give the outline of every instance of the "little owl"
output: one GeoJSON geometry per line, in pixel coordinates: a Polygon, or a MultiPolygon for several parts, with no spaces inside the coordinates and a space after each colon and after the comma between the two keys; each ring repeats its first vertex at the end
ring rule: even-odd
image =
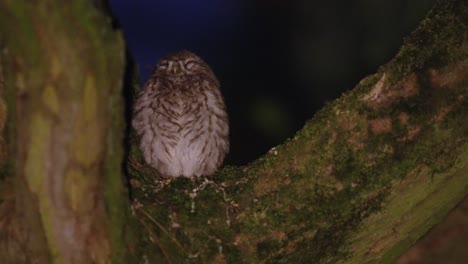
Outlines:
{"type": "Polygon", "coordinates": [[[213,173],[222,163],[229,149],[229,128],[228,119],[223,98],[219,88],[219,82],[210,68],[204,61],[194,54],[188,51],[180,51],[163,59],[158,63],[151,76],[138,96],[134,105],[132,125],[140,138],[140,148],[146,162],[164,176],[183,176],[187,177],[209,175],[213,173]]]}

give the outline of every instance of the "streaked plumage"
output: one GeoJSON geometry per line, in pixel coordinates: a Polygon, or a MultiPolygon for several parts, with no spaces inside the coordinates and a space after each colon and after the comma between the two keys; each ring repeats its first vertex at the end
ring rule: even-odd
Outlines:
{"type": "Polygon", "coordinates": [[[145,161],[160,172],[164,176],[182,176],[189,177],[213,174],[222,163],[229,149],[229,126],[223,98],[219,88],[219,82],[207,64],[194,54],[187,51],[181,51],[165,58],[160,61],[137,98],[134,107],[132,124],[140,138],[140,148],[143,153],[145,161]]]}

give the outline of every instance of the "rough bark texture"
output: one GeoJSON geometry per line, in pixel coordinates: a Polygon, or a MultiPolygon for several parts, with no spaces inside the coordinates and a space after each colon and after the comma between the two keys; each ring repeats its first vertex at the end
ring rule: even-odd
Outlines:
{"type": "Polygon", "coordinates": [[[0,211],[0,258],[2,263],[108,263],[113,258],[124,262],[122,228],[128,206],[127,197],[122,180],[123,136],[123,103],[121,92],[124,64],[124,47],[121,34],[113,29],[110,18],[89,1],[6,1],[0,1],[0,23],[1,123],[5,123],[1,148],[1,163],[2,197],[0,211]]]}
{"type": "Polygon", "coordinates": [[[393,264],[414,264],[437,263],[446,263],[461,264],[468,263],[468,254],[467,250],[468,246],[468,196],[464,196],[466,197],[445,217],[444,221],[434,227],[426,234],[413,246],[396,260],[393,264]]]}
{"type": "Polygon", "coordinates": [[[229,263],[390,263],[435,224],[468,193],[468,127],[467,80],[468,76],[467,9],[466,1],[445,1],[435,6],[428,16],[407,40],[393,60],[380,68],[377,73],[362,80],[354,89],[328,105],[306,123],[305,127],[284,144],[272,149],[264,156],[242,168],[226,167],[211,177],[193,180],[180,178],[172,181],[160,179],[142,160],[133,137],[129,161],[129,170],[134,191],[134,207],[139,220],[146,231],[144,249],[146,259],[178,263],[182,261],[229,263]]]}
{"type": "Polygon", "coordinates": [[[10,263],[29,263],[36,259],[38,263],[119,263],[225,263],[390,263],[435,224],[468,193],[468,99],[468,50],[467,33],[468,9],[466,1],[445,1],[438,4],[405,43],[394,59],[315,115],[294,137],[245,167],[226,167],[208,178],[165,180],[143,163],[134,135],[130,135],[127,169],[132,187],[132,209],[139,226],[129,226],[139,237],[137,243],[128,243],[122,232],[133,217],[127,214],[126,194],[121,177],[122,135],[124,128],[120,84],[123,74],[123,46],[120,34],[112,29],[110,21],[88,1],[43,1],[36,3],[2,0],[0,4],[0,127],[3,131],[0,143],[0,203],[0,259],[10,263]],[[127,252],[135,259],[126,260],[127,252]]]}

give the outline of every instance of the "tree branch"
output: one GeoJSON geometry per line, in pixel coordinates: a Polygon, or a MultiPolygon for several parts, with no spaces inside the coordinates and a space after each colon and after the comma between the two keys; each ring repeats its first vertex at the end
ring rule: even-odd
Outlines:
{"type": "Polygon", "coordinates": [[[187,179],[163,180],[142,161],[134,135],[128,163],[135,198],[134,205],[139,219],[147,226],[151,225],[156,238],[147,239],[146,257],[175,263],[190,258],[203,262],[226,262],[343,263],[390,263],[435,224],[468,193],[467,97],[468,47],[466,39],[468,10],[465,1],[446,1],[437,4],[416,31],[412,33],[393,60],[380,68],[378,72],[362,80],[354,89],[328,105],[313,117],[292,139],[272,149],[264,156],[244,167],[226,167],[211,177],[193,180],[187,179]]]}

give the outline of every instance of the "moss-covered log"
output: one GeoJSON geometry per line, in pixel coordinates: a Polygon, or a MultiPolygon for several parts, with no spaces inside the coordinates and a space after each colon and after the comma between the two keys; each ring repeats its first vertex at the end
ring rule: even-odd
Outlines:
{"type": "Polygon", "coordinates": [[[137,216],[145,231],[145,258],[177,263],[188,261],[207,263],[390,263],[435,224],[468,193],[468,102],[468,63],[467,20],[468,10],[466,1],[445,1],[435,6],[428,16],[410,36],[392,61],[380,68],[378,72],[362,80],[354,89],[328,105],[311,119],[294,137],[244,168],[226,167],[211,177],[193,180],[181,178],[172,181],[155,177],[156,173],[145,165],[136,146],[137,139],[133,138],[128,164],[134,193],[133,205],[137,216]]]}
{"type": "Polygon", "coordinates": [[[226,167],[211,177],[192,179],[163,179],[142,161],[135,137],[130,136],[127,170],[132,188],[132,215],[128,214],[129,206],[121,175],[123,123],[123,102],[121,95],[124,47],[120,35],[101,11],[88,1],[43,1],[36,3],[2,0],[0,5],[0,127],[2,134],[0,141],[0,260],[7,263],[58,263],[179,263],[183,262],[204,263],[389,263],[435,224],[468,193],[468,100],[468,51],[467,34],[468,9],[466,1],[447,0],[438,4],[405,43],[394,59],[315,115],[296,136],[245,167],[226,167]],[[136,243],[129,243],[122,232],[127,227],[140,238],[136,243]],[[135,219],[139,225],[125,225],[135,219]]]}
{"type": "Polygon", "coordinates": [[[109,263],[113,258],[126,264],[122,233],[129,205],[122,174],[123,148],[123,100],[121,95],[124,66],[124,45],[121,33],[113,29],[110,18],[90,1],[14,1],[2,0],[0,4],[0,50],[1,122],[3,131],[1,145],[1,175],[2,185],[0,215],[0,263],[109,263]]]}

